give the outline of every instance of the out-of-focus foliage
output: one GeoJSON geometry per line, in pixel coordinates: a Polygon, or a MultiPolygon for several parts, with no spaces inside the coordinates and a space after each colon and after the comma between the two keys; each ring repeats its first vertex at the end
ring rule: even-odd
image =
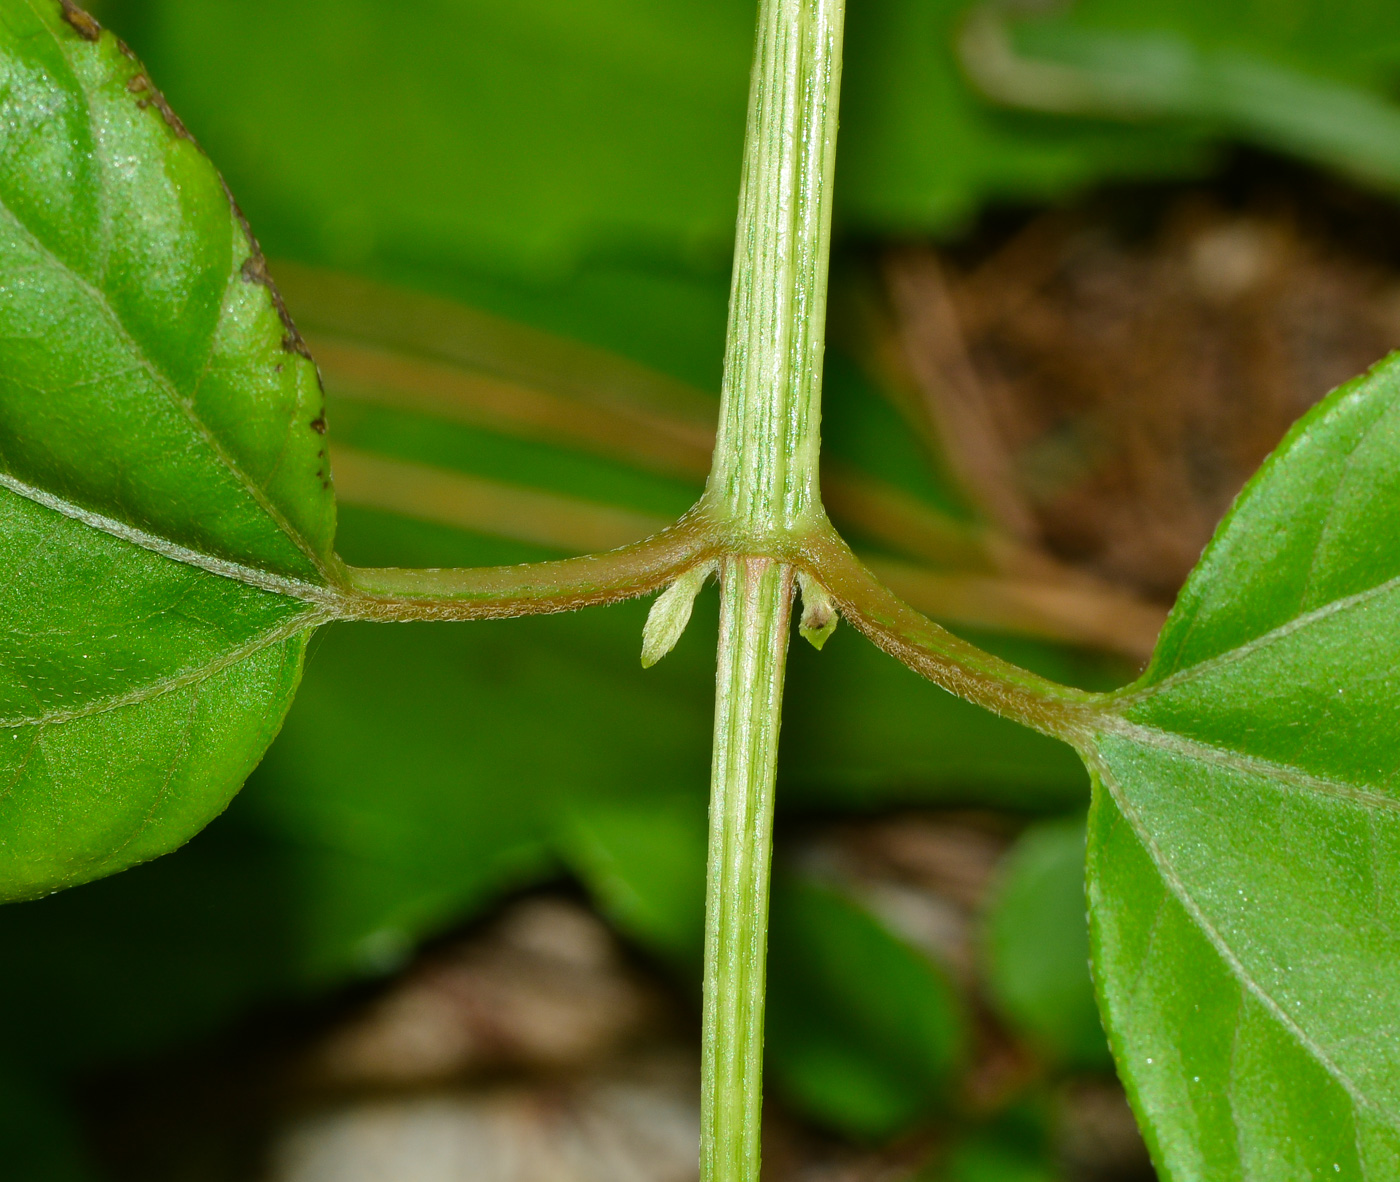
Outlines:
{"type": "Polygon", "coordinates": [[[800,1110],[829,1126],[857,1137],[876,1139],[893,1135],[928,1113],[951,1091],[951,1077],[967,1041],[962,1003],[949,982],[926,957],[893,936],[860,907],[831,890],[796,878],[779,877],[774,889],[768,970],[769,1003],[765,1026],[766,1053],[773,1080],[800,1110]]]}
{"type": "MultiPolygon", "coordinates": [[[[102,9],[147,60],[179,109],[221,164],[273,252],[410,279],[481,299],[480,275],[558,279],[583,262],[596,266],[593,283],[607,288],[612,267],[716,271],[728,263],[754,11],[752,0],[689,0],[661,5],[634,0],[604,0],[584,6],[553,0],[503,6],[472,0],[403,6],[383,0],[107,0],[102,9]]],[[[1144,87],[1198,95],[1145,112],[1160,117],[1121,127],[1111,101],[1095,105],[1082,120],[997,110],[967,79],[958,55],[969,0],[872,0],[849,13],[839,186],[841,223],[857,232],[948,232],[990,200],[1043,200],[1105,178],[1178,175],[1207,163],[1206,144],[1253,129],[1210,105],[1226,98],[1216,76],[1191,62],[1246,58],[1263,71],[1237,80],[1240,109],[1265,111],[1279,99],[1269,80],[1295,75],[1303,99],[1310,81],[1337,83],[1382,105],[1400,65],[1400,33],[1393,7],[1373,0],[1258,5],[1091,0],[1023,25],[1017,43],[1026,53],[1109,71],[1144,87]]],[[[1305,103],[1291,114],[1314,123],[1310,144],[1355,134],[1330,111],[1305,103]]],[[[1378,124],[1370,150],[1396,156],[1378,124]]]]}
{"type": "Polygon", "coordinates": [[[1040,1051],[1067,1067],[1096,1068],[1107,1066],[1109,1058],[1090,979],[1084,886],[1085,830],[1081,819],[1046,821],[1027,829],[1006,859],[985,920],[983,950],[987,988],[1006,1019],[1040,1051]]]}
{"type": "Polygon", "coordinates": [[[916,1182],[1053,1182],[1063,1176],[1055,1160],[1044,1115],[1034,1103],[1015,1106],[999,1118],[971,1131],[934,1160],[930,1168],[918,1175],[916,1182]]]}
{"type": "MultiPolygon", "coordinates": [[[[476,0],[437,0],[406,6],[385,0],[110,0],[101,11],[126,33],[228,176],[272,252],[424,279],[464,294],[462,272],[547,276],[589,260],[723,268],[732,236],[755,6],[751,0],[601,0],[585,5],[553,0],[503,5],[476,0]]],[[[852,7],[849,19],[839,192],[846,224],[863,229],[945,230],[967,218],[988,196],[1045,197],[1103,176],[1175,172],[1198,158],[1176,136],[1004,115],[978,99],[959,75],[952,43],[966,0],[877,0],[852,7]]]]}
{"type": "Polygon", "coordinates": [[[1394,82],[1400,71],[1400,14],[1393,6],[1358,0],[1348,3],[1306,2],[1263,6],[1246,2],[1153,4],[1136,0],[1088,0],[1069,9],[1019,22],[1009,33],[997,20],[1001,6],[982,8],[964,40],[965,63],[989,93],[1027,109],[1136,121],[1145,126],[1182,125],[1204,136],[1226,136],[1307,158],[1394,192],[1400,190],[1400,107],[1394,100],[1394,82]]]}
{"type": "Polygon", "coordinates": [[[0,1145],[9,1175],[30,1182],[95,1182],[95,1176],[81,1149],[81,1134],[70,1110],[54,1087],[28,1069],[14,1070],[0,1064],[0,1145]]]}

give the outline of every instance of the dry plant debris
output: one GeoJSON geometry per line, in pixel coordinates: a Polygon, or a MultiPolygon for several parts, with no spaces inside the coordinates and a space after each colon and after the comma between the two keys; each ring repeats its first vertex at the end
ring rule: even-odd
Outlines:
{"type": "Polygon", "coordinates": [[[975,260],[913,245],[892,250],[881,260],[892,339],[881,355],[905,395],[906,408],[938,439],[961,479],[990,518],[1024,542],[1162,602],[1169,602],[1236,493],[1293,422],[1328,390],[1400,346],[1400,276],[1371,242],[1347,231],[1365,219],[1334,194],[1307,202],[1266,189],[1242,202],[1226,202],[1214,189],[1177,194],[1144,215],[1143,200],[1121,197],[1038,216],[975,260]]]}

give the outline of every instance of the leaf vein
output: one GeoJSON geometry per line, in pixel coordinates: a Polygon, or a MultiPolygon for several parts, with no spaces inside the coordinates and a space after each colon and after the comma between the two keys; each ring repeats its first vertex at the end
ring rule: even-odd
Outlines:
{"type": "Polygon", "coordinates": [[[1105,695],[1105,701],[1118,709],[1140,704],[1169,689],[1241,660],[1303,629],[1333,616],[1365,605],[1372,600],[1400,588],[1400,574],[1370,588],[1332,601],[1282,624],[1239,646],[1190,666],[1150,685],[1138,687],[1131,686],[1105,695]]]}
{"type": "Polygon", "coordinates": [[[101,862],[109,864],[118,860],[121,853],[137,840],[150,826],[160,809],[169,798],[170,789],[179,768],[186,758],[192,745],[194,726],[198,711],[199,693],[197,688],[191,695],[191,701],[181,741],[150,807],[141,821],[120,844],[103,858],[101,862]]]}
{"type": "Polygon", "coordinates": [[[9,782],[0,793],[0,802],[7,800],[16,790],[38,745],[43,730],[40,726],[33,731],[33,736],[9,782]]]}
{"type": "Polygon", "coordinates": [[[1392,797],[1344,782],[1312,774],[1294,766],[1192,740],[1168,731],[1131,722],[1111,713],[1100,719],[1102,733],[1110,734],[1201,762],[1228,768],[1251,776],[1337,799],[1368,808],[1400,812],[1400,800],[1392,797]]]}
{"type": "Polygon", "coordinates": [[[1092,750],[1085,755],[1147,851],[1163,880],[1205,938],[1239,982],[1295,1040],[1342,1088],[1355,1106],[1373,1110],[1388,1125],[1400,1131],[1400,1116],[1387,1112],[1368,1097],[1316,1041],[1291,1018],[1280,1004],[1249,972],[1197,903],[1117,781],[1107,763],[1097,751],[1092,750]]]}
{"type": "Polygon", "coordinates": [[[282,576],[203,553],[85,508],[0,471],[0,486],[18,496],[113,537],[183,564],[264,590],[317,605],[334,615],[343,598],[330,588],[282,576]]]}
{"type": "Polygon", "coordinates": [[[21,715],[9,718],[0,718],[0,729],[14,729],[31,726],[40,727],[66,723],[150,701],[169,693],[204,681],[269,647],[325,621],[325,617],[312,613],[305,613],[284,621],[274,628],[266,630],[244,644],[225,651],[216,658],[170,676],[158,679],[127,692],[96,699],[84,706],[66,710],[55,710],[31,716],[21,715]]]}

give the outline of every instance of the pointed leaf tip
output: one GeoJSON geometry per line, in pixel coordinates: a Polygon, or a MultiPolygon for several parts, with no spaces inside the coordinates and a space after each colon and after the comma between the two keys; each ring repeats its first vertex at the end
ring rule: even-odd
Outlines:
{"type": "Polygon", "coordinates": [[[696,597],[706,581],[716,569],[714,562],[707,562],[687,570],[659,595],[653,604],[644,628],[641,660],[643,668],[651,668],[673,649],[688,625],[696,597]]]}

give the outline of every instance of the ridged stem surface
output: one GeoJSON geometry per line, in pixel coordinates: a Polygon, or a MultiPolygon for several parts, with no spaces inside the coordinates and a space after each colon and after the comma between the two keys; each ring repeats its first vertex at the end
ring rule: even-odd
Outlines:
{"type": "Polygon", "coordinates": [[[803,537],[827,530],[818,481],[820,400],[844,0],[761,0],[750,100],[719,429],[702,511],[731,552],[721,565],[722,598],[712,775],[705,963],[701,1182],[759,1182],[765,964],[772,828],[782,693],[795,574],[791,561],[803,537]]]}
{"type": "Polygon", "coordinates": [[[712,783],[705,956],[701,1175],[703,1182],[756,1182],[759,1176],[766,940],[772,834],[778,740],[793,583],[793,568],[769,558],[728,558],[723,565],[712,783]]]}
{"type": "Polygon", "coordinates": [[[738,220],[721,415],[707,497],[712,514],[748,540],[766,540],[774,534],[796,532],[823,515],[818,484],[820,402],[844,0],[763,0],[760,12],[738,220]]]}

